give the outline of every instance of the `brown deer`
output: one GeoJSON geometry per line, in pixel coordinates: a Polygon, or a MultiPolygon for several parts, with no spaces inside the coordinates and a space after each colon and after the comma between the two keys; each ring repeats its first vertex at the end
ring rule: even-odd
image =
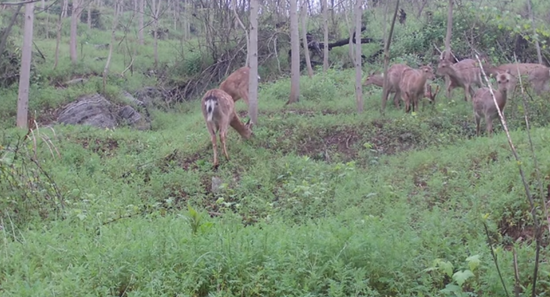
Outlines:
{"type": "Polygon", "coordinates": [[[436,73],[440,75],[447,76],[450,78],[446,82],[446,94],[447,98],[451,98],[451,93],[454,88],[464,88],[465,97],[465,101],[469,101],[474,93],[472,86],[482,87],[481,72],[478,61],[471,59],[465,59],[453,64],[452,62],[442,58],[439,62],[436,73]]]}
{"type": "Polygon", "coordinates": [[[546,67],[542,67],[540,68],[534,69],[529,75],[528,79],[537,95],[541,95],[544,92],[550,92],[550,68],[546,67]]]}
{"type": "MultiPolygon", "coordinates": [[[[242,98],[248,106],[249,102],[249,97],[248,99],[249,91],[249,79],[250,69],[247,65],[238,69],[231,74],[220,84],[219,89],[223,90],[232,97],[234,102],[242,98]]],[[[260,76],[258,76],[258,80],[260,80],[260,76]]]]}
{"type": "Polygon", "coordinates": [[[539,95],[544,91],[549,91],[550,89],[549,82],[550,84],[550,68],[540,64],[528,63],[508,63],[510,64],[505,64],[495,67],[489,64],[487,72],[493,76],[500,72],[504,72],[508,71],[512,76],[513,83],[511,86],[510,92],[513,92],[518,81],[518,70],[520,75],[525,76],[533,88],[535,92],[539,95]]]}
{"type": "MultiPolygon", "coordinates": [[[[384,77],[383,79],[383,74],[379,74],[372,72],[365,80],[362,85],[365,86],[374,85],[379,87],[383,87],[384,77]]],[[[426,89],[424,94],[424,98],[428,99],[429,103],[435,103],[435,99],[439,91],[439,85],[437,85],[436,91],[432,93],[432,88],[430,84],[426,82],[426,89]]],[[[397,97],[396,93],[394,96],[394,102],[399,109],[399,102],[400,98],[397,97]]],[[[395,93],[395,89],[390,87],[389,93],[395,93]]],[[[423,101],[423,105],[424,103],[426,101],[423,101]]]]}
{"type": "MultiPolygon", "coordinates": [[[[484,87],[477,90],[473,98],[473,108],[476,125],[476,134],[480,135],[480,126],[481,118],[484,117],[486,124],[486,130],[488,135],[491,135],[492,131],[492,122],[494,119],[499,117],[497,107],[494,102],[492,95],[488,87],[484,87]]],[[[508,92],[510,85],[514,83],[508,70],[504,72],[497,72],[496,77],[497,79],[498,89],[493,91],[498,105],[498,109],[503,112],[507,99],[508,92]]]]}
{"type": "Polygon", "coordinates": [[[401,80],[399,83],[399,90],[402,98],[405,103],[405,112],[410,112],[412,106],[412,111],[418,111],[418,103],[421,98],[425,96],[426,92],[426,84],[428,79],[434,79],[433,69],[429,66],[422,66],[418,69],[414,69],[410,68],[403,71],[401,75],[401,80]]]}
{"type": "Polygon", "coordinates": [[[222,90],[218,89],[213,89],[206,92],[201,101],[202,112],[206,123],[207,128],[210,134],[214,155],[213,167],[217,169],[219,162],[218,164],[217,150],[216,133],[219,132],[219,137],[223,147],[224,155],[228,161],[229,157],[226,146],[226,139],[229,126],[233,128],[245,139],[249,139],[252,135],[250,120],[245,124],[242,123],[235,111],[233,98],[228,94],[222,90]]]}

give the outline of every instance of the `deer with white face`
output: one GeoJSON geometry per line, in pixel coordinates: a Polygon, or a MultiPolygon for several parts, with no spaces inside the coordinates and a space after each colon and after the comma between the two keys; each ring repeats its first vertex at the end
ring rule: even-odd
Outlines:
{"type": "Polygon", "coordinates": [[[476,134],[480,135],[480,124],[482,116],[485,120],[486,124],[486,130],[489,137],[492,133],[492,121],[499,117],[498,110],[502,113],[506,104],[508,91],[513,86],[514,82],[509,70],[502,72],[497,72],[496,75],[498,87],[497,89],[493,91],[497,104],[496,106],[492,95],[488,87],[484,87],[477,90],[473,98],[473,108],[476,125],[476,134]]]}
{"type": "MultiPolygon", "coordinates": [[[[249,79],[250,69],[247,65],[238,69],[232,73],[220,84],[219,89],[223,90],[232,97],[234,102],[242,98],[248,106],[249,102],[249,79]]],[[[260,80],[260,76],[258,76],[258,80],[260,80]]]]}
{"type": "Polygon", "coordinates": [[[217,168],[219,163],[217,153],[217,147],[216,134],[219,133],[219,137],[223,147],[224,154],[227,160],[229,160],[229,156],[227,151],[226,142],[227,134],[229,126],[233,128],[245,139],[249,139],[252,135],[251,125],[249,120],[247,124],[242,123],[235,111],[233,98],[228,94],[222,90],[218,89],[213,89],[206,92],[201,101],[201,107],[208,131],[210,133],[214,156],[213,167],[217,168]]]}

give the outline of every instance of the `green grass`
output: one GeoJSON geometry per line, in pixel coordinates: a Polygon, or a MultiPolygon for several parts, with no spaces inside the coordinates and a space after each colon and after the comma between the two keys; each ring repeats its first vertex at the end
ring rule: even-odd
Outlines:
{"type": "MultiPolygon", "coordinates": [[[[0,139],[0,296],[468,296],[505,296],[486,238],[490,236],[508,291],[514,289],[513,250],[517,253],[521,284],[525,292],[530,291],[535,249],[530,237],[533,224],[518,170],[501,127],[496,123],[494,137],[476,137],[470,103],[464,103],[462,90],[455,90],[452,99],[439,94],[436,106],[408,115],[388,104],[385,116],[380,116],[380,88],[364,88],[365,113],[355,112],[354,69],[340,70],[337,63],[325,74],[318,70],[313,78],[302,77],[300,102],[286,106],[290,89],[289,77],[260,84],[258,122],[252,139],[243,141],[233,129],[229,133],[228,148],[231,160],[220,159],[219,170],[212,170],[212,149],[198,100],[184,101],[168,111],[152,110],[152,131],[138,131],[127,128],[99,129],[87,126],[39,126],[32,141],[19,141],[25,132],[13,128],[18,88],[0,89],[0,126],[4,127],[0,139]],[[211,191],[213,177],[223,182],[218,192],[211,191]]],[[[94,49],[93,44],[110,41],[110,33],[82,28],[81,40],[85,42],[80,63],[70,64],[66,35],[61,49],[58,69],[53,70],[54,40],[35,40],[48,59],[35,65],[39,78],[31,87],[30,109],[40,114],[67,104],[81,95],[101,91],[102,78],[92,77],[84,85],[59,88],[53,83],[103,71],[104,62],[96,62],[94,57],[107,56],[107,51],[94,49]]],[[[547,98],[536,97],[528,102],[537,169],[524,127],[522,105],[518,96],[509,101],[505,111],[510,130],[537,205],[542,203],[539,187],[550,174],[550,154],[547,121],[550,104],[547,98]]],[[[122,90],[132,91],[158,83],[143,73],[152,68],[152,48],[150,36],[136,57],[134,76],[118,77],[131,59],[124,55],[124,42],[115,50],[105,96],[116,101],[122,90]]],[[[174,65],[168,73],[173,81],[186,79],[176,75],[193,69],[205,58],[189,52],[182,58],[178,41],[168,40],[159,42],[160,64],[174,65]]],[[[550,289],[547,247],[541,253],[540,276],[537,291],[542,294],[550,289]]],[[[346,46],[332,51],[331,59],[346,63],[346,46]]],[[[239,114],[246,114],[245,104],[241,101],[236,103],[239,114]]],[[[381,65],[365,65],[364,73],[380,69],[381,65]]],[[[397,35],[410,31],[413,27],[397,29],[397,35]]],[[[375,24],[369,29],[380,34],[383,30],[375,24]]],[[[364,50],[375,52],[377,46],[365,45],[364,50]]],[[[415,61],[412,55],[398,59],[415,61]]],[[[405,48],[406,39],[396,45],[405,48]]]]}

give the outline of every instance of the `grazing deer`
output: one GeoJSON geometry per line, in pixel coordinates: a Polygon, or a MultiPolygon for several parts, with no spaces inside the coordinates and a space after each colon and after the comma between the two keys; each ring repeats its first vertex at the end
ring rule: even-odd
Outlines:
{"type": "MultiPolygon", "coordinates": [[[[234,102],[242,98],[248,106],[249,104],[249,79],[250,69],[247,65],[238,69],[231,74],[220,84],[219,89],[223,90],[232,97],[234,102]]],[[[260,80],[260,76],[258,76],[258,80],[260,80]]]]}
{"type": "Polygon", "coordinates": [[[454,88],[464,88],[465,97],[465,101],[469,101],[474,93],[472,86],[482,87],[481,72],[478,61],[471,59],[465,59],[453,64],[453,63],[445,59],[441,58],[436,72],[440,75],[447,76],[450,78],[446,80],[446,94],[447,98],[451,98],[451,93],[454,88]]]}
{"type": "MultiPolygon", "coordinates": [[[[492,131],[492,122],[494,119],[499,117],[497,107],[494,102],[492,95],[488,87],[484,87],[477,90],[473,98],[473,107],[476,124],[476,133],[479,137],[480,131],[480,126],[481,118],[485,117],[487,135],[491,135],[492,131]]],[[[503,72],[497,72],[496,77],[497,79],[498,89],[493,91],[498,105],[498,109],[502,112],[506,104],[509,87],[513,82],[512,77],[509,70],[503,72]]]]}
{"type": "Polygon", "coordinates": [[[400,93],[402,98],[405,103],[405,112],[409,112],[412,105],[412,111],[418,110],[418,103],[421,98],[425,96],[426,92],[426,84],[428,79],[433,80],[435,77],[433,73],[433,69],[429,66],[422,66],[418,69],[414,69],[410,68],[403,71],[401,75],[401,80],[399,83],[399,87],[400,93]]]}
{"type": "Polygon", "coordinates": [[[222,90],[218,89],[213,89],[206,92],[201,101],[202,112],[205,120],[207,128],[210,134],[214,155],[214,160],[213,164],[214,168],[218,167],[217,147],[216,138],[216,133],[219,132],[219,137],[223,147],[224,154],[227,160],[229,160],[229,156],[227,152],[226,143],[226,137],[229,126],[233,127],[244,139],[249,139],[252,134],[250,120],[245,124],[242,123],[235,111],[234,106],[234,102],[231,96],[222,90]]]}
{"type": "MultiPolygon", "coordinates": [[[[362,85],[365,86],[374,85],[379,87],[383,87],[384,78],[383,74],[379,74],[372,72],[365,80],[362,85]]],[[[428,99],[429,103],[435,103],[435,99],[439,91],[439,86],[438,84],[435,93],[432,92],[432,88],[430,84],[426,82],[426,89],[424,94],[424,98],[428,99]]],[[[399,109],[399,102],[400,98],[397,97],[396,93],[394,97],[394,102],[399,109]]],[[[395,93],[395,89],[390,87],[389,93],[395,93]]]]}
{"type": "MultiPolygon", "coordinates": [[[[428,83],[426,83],[425,87],[424,98],[426,98],[432,106],[432,108],[435,108],[435,100],[438,93],[440,89],[440,87],[438,84],[434,93],[432,90],[432,85],[428,83]]],[[[422,103],[422,110],[424,110],[425,100],[423,100],[422,103]]]]}

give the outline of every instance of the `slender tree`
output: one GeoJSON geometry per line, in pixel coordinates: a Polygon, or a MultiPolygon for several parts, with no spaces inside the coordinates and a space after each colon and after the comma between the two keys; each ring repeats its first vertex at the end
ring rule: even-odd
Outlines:
{"type": "Polygon", "coordinates": [[[34,6],[34,2],[28,2],[25,7],[25,12],[24,35],[23,40],[20,73],[19,86],[17,110],[17,127],[23,128],[27,128],[28,112],[29,87],[30,85],[30,74],[32,53],[33,39],[34,6]]]}
{"type": "Polygon", "coordinates": [[[312,78],[314,73],[311,65],[311,61],[309,52],[307,36],[307,5],[308,1],[306,0],[302,0],[300,11],[301,16],[302,30],[302,35],[304,51],[304,54],[309,77],[312,78]]]}
{"type": "Polygon", "coordinates": [[[322,0],[323,19],[324,35],[323,57],[323,70],[326,72],[329,66],[329,62],[328,57],[329,53],[328,42],[328,7],[327,0],[322,0]]]}
{"type": "Polygon", "coordinates": [[[142,45],[144,44],[144,35],[143,30],[144,32],[144,22],[145,0],[138,0],[139,2],[139,8],[138,27],[139,25],[138,34],[138,42],[141,46],[142,45]]]}
{"type": "Polygon", "coordinates": [[[362,5],[363,0],[356,0],[355,13],[355,62],[356,82],[355,84],[356,100],[358,114],[363,112],[362,82],[362,50],[361,39],[362,5]]]}
{"type": "Polygon", "coordinates": [[[123,0],[116,0],[115,4],[114,15],[111,34],[111,41],[109,45],[109,51],[106,63],[103,72],[103,92],[105,92],[107,80],[107,76],[108,76],[112,54],[115,41],[115,34],[118,23],[118,20],[119,16],[117,12],[117,9],[119,5],[121,5],[123,0]]]}
{"type": "Polygon", "coordinates": [[[297,0],[290,0],[290,19],[291,41],[291,89],[289,101],[286,103],[288,104],[300,101],[299,100],[300,88],[300,53],[299,40],[297,6],[297,0]]]}
{"type": "MultiPolygon", "coordinates": [[[[452,55],[451,48],[451,41],[453,26],[452,24],[453,20],[453,6],[454,0],[449,0],[448,9],[447,24],[447,28],[445,42],[445,51],[442,58],[447,59],[451,59],[452,55]]],[[[446,76],[446,79],[448,79],[448,76],[446,76]]]]}
{"type": "Polygon", "coordinates": [[[382,97],[381,113],[384,114],[386,104],[389,93],[389,88],[388,77],[387,72],[389,63],[390,55],[390,50],[391,40],[393,33],[395,23],[399,6],[399,0],[397,0],[396,3],[395,9],[390,28],[390,31],[387,38],[386,38],[384,50],[384,77],[382,97]]]}
{"type": "Polygon", "coordinates": [[[154,29],[153,27],[154,33],[153,31],[154,45],[154,68],[157,69],[158,67],[158,36],[159,20],[160,14],[161,0],[152,0],[153,21],[154,29]]]}
{"type": "Polygon", "coordinates": [[[248,50],[250,72],[249,75],[249,109],[248,113],[252,123],[257,125],[258,109],[258,37],[258,13],[260,0],[250,0],[250,38],[248,50]]]}
{"type": "Polygon", "coordinates": [[[73,0],[72,3],[73,3],[71,19],[70,34],[70,54],[72,63],[75,64],[77,61],[78,56],[77,55],[77,27],[80,17],[80,13],[82,10],[82,4],[81,0],[73,0]]]}

